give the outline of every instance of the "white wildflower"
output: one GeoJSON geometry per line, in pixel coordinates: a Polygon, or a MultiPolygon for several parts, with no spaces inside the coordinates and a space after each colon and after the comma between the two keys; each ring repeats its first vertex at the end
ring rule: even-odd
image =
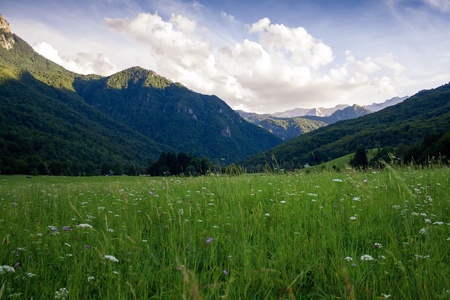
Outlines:
{"type": "Polygon", "coordinates": [[[335,182],[343,182],[343,180],[338,178],[336,178],[331,181],[335,182]]]}
{"type": "Polygon", "coordinates": [[[0,274],[3,274],[8,272],[10,273],[14,273],[15,271],[16,270],[12,267],[7,265],[2,265],[4,266],[0,266],[0,274]]]}
{"type": "Polygon", "coordinates": [[[355,220],[358,218],[356,216],[352,216],[351,218],[350,216],[350,220],[354,221],[355,220]]]}
{"type": "Polygon", "coordinates": [[[344,258],[344,260],[351,261],[353,261],[353,258],[348,256],[344,258]]]}
{"type": "Polygon", "coordinates": [[[115,262],[119,262],[119,260],[115,257],[111,255],[105,255],[104,258],[111,261],[115,262]]]}
{"type": "Polygon", "coordinates": [[[382,294],[381,296],[387,299],[388,298],[392,297],[391,296],[390,294],[382,294]]]}
{"type": "Polygon", "coordinates": [[[434,225],[443,225],[444,223],[445,222],[437,221],[432,224],[434,225]]]}
{"type": "Polygon", "coordinates": [[[77,227],[81,228],[90,229],[93,227],[89,224],[83,223],[82,224],[78,224],[77,227]]]}
{"type": "Polygon", "coordinates": [[[54,299],[66,299],[67,296],[68,298],[68,290],[66,288],[63,288],[59,289],[59,290],[55,292],[55,296],[54,299]]]}
{"type": "Polygon", "coordinates": [[[359,197],[353,197],[353,199],[351,200],[356,201],[361,201],[361,198],[359,197]]]}
{"type": "Polygon", "coordinates": [[[373,257],[369,255],[365,254],[361,256],[361,260],[364,260],[362,261],[367,260],[373,260],[373,257]]]}
{"type": "Polygon", "coordinates": [[[426,228],[421,228],[423,229],[420,229],[419,233],[423,235],[426,234],[426,228]]]}

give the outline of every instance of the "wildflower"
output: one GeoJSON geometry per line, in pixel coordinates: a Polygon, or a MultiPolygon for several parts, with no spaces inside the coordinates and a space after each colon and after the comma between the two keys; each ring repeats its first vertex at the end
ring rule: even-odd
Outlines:
{"type": "Polygon", "coordinates": [[[351,265],[352,267],[356,267],[356,263],[353,262],[351,265]]]}
{"type": "Polygon", "coordinates": [[[119,260],[115,257],[111,255],[105,255],[104,258],[114,262],[119,262],[119,260]]]}
{"type": "Polygon", "coordinates": [[[349,257],[345,257],[344,260],[351,261],[353,260],[353,258],[348,256],[349,257]]]}
{"type": "Polygon", "coordinates": [[[36,275],[30,272],[27,272],[26,275],[31,278],[36,276],[36,275]]]}
{"type": "Polygon", "coordinates": [[[89,224],[83,223],[76,226],[79,228],[91,229],[93,227],[89,224]]]}
{"type": "Polygon", "coordinates": [[[353,197],[353,199],[351,200],[356,201],[361,201],[361,198],[359,197],[353,197]]]}
{"type": "Polygon", "coordinates": [[[229,275],[229,272],[228,271],[224,269],[223,272],[224,275],[229,275]]]}
{"type": "Polygon", "coordinates": [[[437,221],[432,224],[434,225],[443,225],[444,223],[440,221],[437,221]]]}
{"type": "Polygon", "coordinates": [[[374,243],[373,247],[376,249],[382,248],[382,244],[378,243],[374,243]]]}
{"type": "Polygon", "coordinates": [[[66,299],[66,298],[68,295],[68,290],[66,288],[63,288],[59,289],[59,290],[55,292],[55,297],[53,298],[58,299],[66,299]]]}
{"type": "Polygon", "coordinates": [[[391,296],[390,294],[382,294],[381,296],[387,299],[388,298],[392,297],[391,296]]]}
{"type": "Polygon", "coordinates": [[[421,228],[423,229],[420,229],[419,233],[423,235],[427,234],[426,233],[426,228],[421,228]]]}
{"type": "Polygon", "coordinates": [[[335,182],[343,182],[343,180],[338,178],[336,178],[331,181],[335,182]]]}
{"type": "Polygon", "coordinates": [[[109,228],[105,230],[108,232],[114,232],[114,229],[109,228]]]}
{"type": "Polygon", "coordinates": [[[214,238],[210,237],[206,240],[206,244],[207,242],[208,244],[212,242],[214,240],[212,239],[214,238]]]}
{"type": "Polygon", "coordinates": [[[268,213],[266,213],[265,216],[268,217],[271,215],[268,213]]]}
{"type": "Polygon", "coordinates": [[[90,244],[89,246],[88,244],[84,246],[85,251],[86,250],[90,249],[90,244]]]}
{"type": "Polygon", "coordinates": [[[94,276],[90,276],[87,278],[88,282],[90,282],[92,281],[96,278],[94,276]]]}
{"type": "Polygon", "coordinates": [[[10,273],[14,273],[15,271],[16,270],[12,267],[7,265],[2,265],[4,266],[0,266],[0,274],[3,274],[8,272],[10,273]]]}
{"type": "Polygon", "coordinates": [[[63,244],[69,247],[70,247],[72,246],[68,243],[65,243],[63,244]]]}
{"type": "Polygon", "coordinates": [[[279,202],[282,204],[285,204],[287,202],[283,200],[279,202]]]}
{"type": "Polygon", "coordinates": [[[369,255],[365,254],[361,256],[361,260],[364,260],[362,261],[367,260],[373,260],[373,257],[369,255]]]}
{"type": "Polygon", "coordinates": [[[62,229],[62,230],[66,231],[70,231],[73,229],[67,226],[63,226],[62,229]]]}
{"type": "Polygon", "coordinates": [[[356,216],[352,216],[351,218],[350,216],[350,220],[354,221],[355,220],[358,218],[356,216]]]}

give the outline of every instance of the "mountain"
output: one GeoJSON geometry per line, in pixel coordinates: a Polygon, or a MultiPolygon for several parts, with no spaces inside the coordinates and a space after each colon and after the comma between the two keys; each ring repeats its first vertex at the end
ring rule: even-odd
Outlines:
{"type": "Polygon", "coordinates": [[[242,117],[251,123],[255,124],[274,134],[283,140],[287,141],[295,137],[308,132],[327,125],[327,123],[323,121],[304,118],[299,117],[287,118],[283,118],[275,117],[269,114],[262,114],[250,113],[242,111],[237,111],[242,117]]]}
{"type": "Polygon", "coordinates": [[[323,122],[329,125],[335,123],[339,121],[357,118],[365,115],[370,113],[371,112],[364,107],[354,104],[353,106],[349,106],[342,109],[337,110],[330,115],[328,116],[304,116],[304,119],[305,118],[318,121],[323,122]]]}
{"type": "Polygon", "coordinates": [[[61,174],[99,174],[102,164],[127,168],[143,167],[158,156],[161,151],[172,151],[174,148],[157,143],[116,121],[109,116],[91,107],[74,90],[70,83],[74,81],[77,75],[68,71],[35,53],[31,47],[18,37],[2,27],[0,31],[0,40],[9,42],[6,48],[4,43],[0,48],[0,170],[2,174],[18,173],[61,174]]]}
{"type": "Polygon", "coordinates": [[[203,95],[192,91],[181,85],[164,78],[151,71],[145,70],[139,67],[134,67],[108,77],[75,81],[74,86],[79,95],[83,97],[87,103],[147,137],[158,142],[185,152],[191,153],[228,163],[241,159],[265,149],[270,148],[281,142],[276,136],[244,120],[223,101],[215,96],[203,95]]]}
{"type": "Polygon", "coordinates": [[[308,109],[302,108],[297,108],[290,110],[289,110],[282,112],[277,112],[272,114],[273,116],[283,118],[288,118],[304,116],[318,116],[320,117],[329,116],[335,112],[336,111],[348,107],[348,105],[337,105],[337,106],[330,108],[320,107],[322,108],[312,108],[308,109]]]}
{"type": "Polygon", "coordinates": [[[145,168],[164,151],[182,151],[216,160],[222,159],[227,163],[242,159],[248,155],[259,152],[279,144],[281,140],[258,126],[248,123],[217,97],[198,94],[153,72],[139,68],[131,68],[108,77],[93,75],[84,76],[68,71],[38,54],[24,41],[12,32],[6,20],[0,14],[0,171],[4,173],[75,174],[101,174],[101,170],[115,169],[118,174],[132,169],[137,173],[145,168]]]}
{"type": "Polygon", "coordinates": [[[331,160],[354,152],[359,144],[366,149],[395,146],[404,146],[417,147],[428,144],[432,140],[437,141],[436,149],[440,149],[438,153],[449,153],[450,127],[450,83],[434,89],[422,91],[396,105],[387,107],[383,110],[354,119],[343,121],[309,132],[273,148],[253,156],[241,163],[250,170],[258,170],[267,164],[275,163],[281,167],[290,169],[299,168],[306,164],[312,165],[331,160]]]}
{"type": "Polygon", "coordinates": [[[334,111],[330,116],[316,116],[319,112],[315,109],[313,115],[306,115],[302,117],[298,117],[284,118],[276,117],[270,114],[262,114],[250,113],[242,111],[237,111],[243,118],[252,123],[261,127],[274,134],[285,141],[289,140],[300,135],[327,125],[343,120],[358,118],[371,112],[362,107],[357,105],[352,106],[348,106],[342,109],[334,111]]]}
{"type": "Polygon", "coordinates": [[[404,96],[406,97],[395,97],[385,101],[381,103],[372,103],[374,104],[364,106],[364,108],[371,112],[376,112],[381,110],[387,107],[395,105],[402,102],[408,98],[408,96],[404,96]]]}
{"type": "MultiPolygon", "coordinates": [[[[326,117],[330,116],[339,110],[342,110],[346,108],[351,107],[349,105],[342,104],[329,108],[322,107],[320,108],[313,108],[309,109],[301,108],[297,108],[290,110],[282,112],[278,112],[271,114],[276,117],[287,118],[305,116],[309,116],[326,117]]],[[[402,102],[409,97],[406,96],[404,97],[396,97],[386,100],[381,103],[373,103],[369,105],[360,106],[370,112],[376,112],[390,106],[392,106],[402,102]]]]}

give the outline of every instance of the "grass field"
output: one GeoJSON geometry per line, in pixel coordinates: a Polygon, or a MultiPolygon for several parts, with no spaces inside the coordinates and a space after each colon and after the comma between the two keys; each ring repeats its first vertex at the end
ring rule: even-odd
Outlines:
{"type": "Polygon", "coordinates": [[[0,299],[296,299],[450,299],[450,169],[437,167],[428,169],[390,168],[380,171],[356,172],[349,170],[341,173],[323,172],[260,175],[151,178],[147,177],[51,177],[0,176],[0,299]]]}

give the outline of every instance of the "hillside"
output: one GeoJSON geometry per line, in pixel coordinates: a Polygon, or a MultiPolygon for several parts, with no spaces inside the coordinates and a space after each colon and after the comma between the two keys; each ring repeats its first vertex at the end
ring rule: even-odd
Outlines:
{"type": "Polygon", "coordinates": [[[450,129],[450,83],[434,89],[422,91],[400,103],[386,108],[384,110],[355,119],[343,121],[324,127],[300,136],[257,155],[251,157],[242,163],[250,169],[257,170],[266,165],[276,163],[282,167],[290,169],[298,168],[306,164],[314,165],[334,159],[354,152],[357,146],[361,145],[367,149],[401,145],[416,146],[424,143],[424,141],[431,140],[439,141],[440,137],[442,151],[449,152],[446,140],[450,129]]]}
{"type": "MultiPolygon", "coordinates": [[[[30,174],[53,174],[58,175],[99,174],[109,172],[135,174],[141,172],[164,151],[177,152],[182,151],[228,163],[242,159],[248,155],[265,150],[281,142],[277,137],[241,118],[219,98],[195,93],[152,72],[138,68],[132,68],[108,77],[94,75],[84,76],[68,71],[38,54],[24,41],[12,32],[8,25],[0,27],[0,173],[5,174],[17,173],[30,174]]],[[[3,25],[8,23],[0,16],[3,25]]]]}

